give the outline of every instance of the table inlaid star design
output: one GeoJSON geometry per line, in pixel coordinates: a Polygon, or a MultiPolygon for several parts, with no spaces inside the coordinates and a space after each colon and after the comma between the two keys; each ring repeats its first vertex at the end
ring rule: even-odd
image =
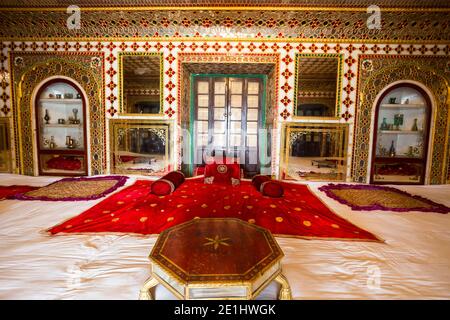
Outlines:
{"type": "Polygon", "coordinates": [[[291,291],[287,279],[283,276],[281,268],[281,260],[284,255],[271,233],[265,229],[235,218],[210,218],[206,219],[195,219],[163,231],[159,236],[149,257],[152,263],[152,275],[145,283],[140,292],[140,299],[152,299],[151,289],[159,283],[169,290],[179,299],[254,299],[272,281],[278,282],[281,286],[278,299],[291,299],[291,291]]]}

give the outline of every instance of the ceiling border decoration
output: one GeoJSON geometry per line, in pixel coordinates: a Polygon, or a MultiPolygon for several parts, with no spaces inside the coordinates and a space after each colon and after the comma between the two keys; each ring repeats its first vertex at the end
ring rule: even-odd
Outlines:
{"type": "Polygon", "coordinates": [[[10,10],[0,9],[0,40],[60,40],[119,41],[123,40],[156,41],[166,40],[172,38],[179,40],[205,40],[212,41],[227,40],[280,41],[320,42],[371,43],[450,43],[450,9],[440,10],[414,9],[416,10],[396,9],[382,11],[382,29],[368,29],[366,24],[369,14],[364,10],[353,9],[333,11],[329,9],[305,10],[271,10],[267,9],[259,10],[237,10],[210,8],[205,10],[189,8],[182,10],[145,10],[140,8],[126,11],[122,8],[83,8],[81,15],[81,29],[70,30],[66,25],[67,13],[53,8],[34,10],[10,10]]]}

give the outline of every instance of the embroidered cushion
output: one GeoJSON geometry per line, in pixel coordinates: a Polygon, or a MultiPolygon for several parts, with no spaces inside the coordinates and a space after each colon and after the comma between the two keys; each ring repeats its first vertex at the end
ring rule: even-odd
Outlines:
{"type": "Polygon", "coordinates": [[[205,166],[199,166],[201,167],[196,167],[194,171],[194,176],[204,175],[205,171],[205,166]]]}
{"type": "Polygon", "coordinates": [[[158,195],[167,195],[175,191],[176,188],[178,187],[185,181],[185,177],[183,173],[179,171],[172,171],[167,174],[154,182],[151,185],[151,193],[158,195]]]}
{"type": "Polygon", "coordinates": [[[208,156],[207,158],[206,156],[205,163],[207,164],[211,164],[215,163],[220,164],[240,164],[240,158],[229,157],[219,156],[208,156]]]}
{"type": "Polygon", "coordinates": [[[214,183],[231,184],[236,185],[240,183],[240,164],[223,164],[213,163],[211,164],[207,164],[205,168],[205,183],[214,183]]]}

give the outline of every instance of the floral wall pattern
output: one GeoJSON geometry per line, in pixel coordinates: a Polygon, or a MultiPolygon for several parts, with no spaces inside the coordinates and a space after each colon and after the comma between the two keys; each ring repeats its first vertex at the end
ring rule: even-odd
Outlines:
{"type": "MultiPolygon", "coordinates": [[[[278,58],[274,84],[277,102],[273,107],[274,123],[293,122],[324,122],[347,123],[349,127],[348,163],[347,180],[362,181],[369,163],[356,164],[361,154],[356,147],[362,142],[359,117],[361,105],[358,96],[362,55],[378,55],[395,64],[398,55],[419,58],[423,61],[432,61],[434,57],[450,57],[450,24],[448,13],[428,10],[421,12],[406,12],[394,11],[383,13],[383,26],[381,30],[368,30],[365,24],[367,14],[363,11],[245,11],[222,10],[212,11],[154,11],[144,12],[138,10],[129,12],[113,11],[109,12],[91,11],[82,12],[82,29],[69,31],[64,25],[67,17],[64,12],[50,12],[0,11],[0,56],[3,71],[12,72],[9,53],[16,55],[23,53],[45,53],[49,56],[70,53],[99,55],[104,63],[101,92],[104,98],[101,104],[105,118],[125,118],[119,111],[119,74],[118,57],[120,52],[146,52],[163,53],[163,114],[153,119],[173,120],[176,124],[181,122],[181,100],[189,98],[179,91],[187,80],[182,74],[181,60],[185,61],[184,56],[194,54],[199,62],[217,60],[221,56],[227,57],[276,55],[278,58]],[[319,120],[303,120],[294,118],[295,53],[315,54],[334,53],[343,54],[343,60],[340,113],[336,119],[319,120]],[[31,26],[37,23],[43,28],[33,27],[33,33],[31,26]]],[[[0,117],[13,117],[13,104],[10,80],[3,82],[0,87],[0,117]]],[[[276,125],[277,134],[272,140],[272,173],[279,173],[280,125],[276,125]]],[[[175,124],[173,139],[174,147],[173,164],[180,164],[180,153],[181,129],[175,124]]],[[[102,146],[104,154],[109,152],[108,122],[104,128],[105,142],[102,146]]],[[[447,174],[448,168],[434,168],[434,176],[447,174]]],[[[109,157],[105,157],[104,172],[109,170],[109,157]]]]}

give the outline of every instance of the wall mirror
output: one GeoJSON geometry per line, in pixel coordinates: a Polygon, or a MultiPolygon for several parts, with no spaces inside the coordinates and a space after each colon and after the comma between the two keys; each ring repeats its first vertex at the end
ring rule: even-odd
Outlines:
{"type": "Polygon", "coordinates": [[[159,115],[162,114],[162,54],[158,53],[119,53],[120,87],[121,92],[120,96],[121,114],[159,115]]]}
{"type": "Polygon", "coordinates": [[[110,154],[111,172],[115,174],[134,174],[156,176],[162,176],[171,170],[170,160],[172,147],[170,143],[171,127],[170,122],[152,120],[132,119],[110,119],[110,138],[111,150],[110,154]]]}
{"type": "Polygon", "coordinates": [[[326,123],[287,123],[282,129],[283,149],[281,157],[280,170],[280,175],[282,179],[291,180],[321,181],[346,181],[348,134],[348,125],[344,124],[326,123]]]}
{"type": "Polygon", "coordinates": [[[321,117],[334,118],[339,115],[341,76],[342,55],[338,54],[319,54],[315,55],[309,54],[296,54],[296,77],[294,105],[296,117],[321,117]]]}

